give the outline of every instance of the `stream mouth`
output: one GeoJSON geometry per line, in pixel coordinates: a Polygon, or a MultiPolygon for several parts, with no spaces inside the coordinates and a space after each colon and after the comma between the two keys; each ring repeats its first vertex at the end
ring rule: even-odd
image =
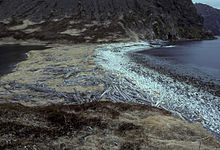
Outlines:
{"type": "MultiPolygon", "coordinates": [[[[133,43],[121,44],[123,43],[109,45],[105,47],[98,49],[97,52],[96,62],[104,68],[109,71],[116,75],[130,79],[133,83],[132,88],[135,90],[139,89],[145,91],[143,92],[151,98],[147,100],[152,106],[162,108],[169,111],[183,119],[195,123],[199,123],[205,128],[210,131],[218,138],[220,138],[220,98],[216,90],[219,89],[218,85],[213,83],[204,82],[197,80],[201,77],[192,78],[192,74],[186,75],[179,75],[164,68],[168,63],[163,64],[160,60],[154,57],[137,53],[137,51],[143,51],[143,49],[147,51],[152,49],[149,43],[145,42],[140,43],[133,43]],[[205,84],[204,88],[201,84],[205,84]],[[211,85],[214,88],[210,89],[211,85]]],[[[125,94],[126,93],[126,89],[124,89],[125,94]]]]}
{"type": "Polygon", "coordinates": [[[32,50],[41,50],[48,49],[48,47],[44,46],[30,45],[32,46],[26,46],[15,44],[17,45],[0,45],[0,77],[9,73],[13,72],[13,69],[15,69],[17,63],[18,63],[27,59],[27,57],[26,53],[32,50]]]}

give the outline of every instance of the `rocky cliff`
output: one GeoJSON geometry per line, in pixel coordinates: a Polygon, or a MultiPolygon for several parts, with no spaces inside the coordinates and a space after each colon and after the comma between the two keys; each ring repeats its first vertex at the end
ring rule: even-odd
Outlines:
{"type": "Polygon", "coordinates": [[[220,10],[212,7],[208,5],[199,3],[195,4],[195,5],[199,14],[201,14],[204,18],[204,27],[209,30],[213,32],[216,35],[220,35],[220,10]]]}
{"type": "Polygon", "coordinates": [[[191,39],[213,39],[212,35],[203,29],[203,20],[201,16],[197,14],[195,7],[191,0],[184,0],[180,1],[176,0],[44,0],[46,1],[36,0],[31,1],[27,0],[1,0],[0,5],[0,20],[4,20],[0,25],[0,37],[12,36],[18,39],[36,38],[42,40],[64,40],[76,42],[109,42],[120,41],[120,39],[132,38],[135,39],[155,39],[172,40],[184,38],[191,39]],[[31,20],[31,23],[24,22],[24,20],[31,20]]]}

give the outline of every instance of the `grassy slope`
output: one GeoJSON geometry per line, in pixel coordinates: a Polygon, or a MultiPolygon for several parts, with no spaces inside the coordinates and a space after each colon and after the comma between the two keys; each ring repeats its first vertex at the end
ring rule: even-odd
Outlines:
{"type": "Polygon", "coordinates": [[[135,104],[129,104],[105,102],[95,102],[78,105],[56,105],[36,107],[28,107],[18,104],[0,104],[0,149],[24,149],[25,147],[31,149],[60,149],[64,148],[69,149],[130,149],[165,149],[211,149],[220,148],[220,142],[218,141],[209,134],[199,125],[186,122],[172,116],[169,112],[143,105],[135,104]]]}

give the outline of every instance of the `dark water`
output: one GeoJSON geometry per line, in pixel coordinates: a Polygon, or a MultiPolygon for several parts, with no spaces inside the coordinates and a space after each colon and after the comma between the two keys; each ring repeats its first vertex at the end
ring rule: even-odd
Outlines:
{"type": "Polygon", "coordinates": [[[25,60],[27,57],[25,53],[26,53],[31,50],[43,50],[47,48],[44,46],[30,46],[12,45],[1,45],[0,48],[0,77],[4,75],[5,74],[9,73],[14,69],[16,64],[21,61],[25,60]]]}
{"type": "Polygon", "coordinates": [[[220,80],[220,37],[216,37],[218,38],[217,40],[197,41],[180,42],[175,45],[175,47],[161,48],[157,48],[149,50],[138,52],[139,53],[154,57],[159,60],[173,65],[176,71],[178,71],[183,73],[191,69],[194,74],[202,74],[204,75],[200,77],[209,76],[210,81],[211,80],[220,80]],[[181,71],[177,69],[182,69],[181,71]]]}
{"type": "Polygon", "coordinates": [[[188,84],[198,88],[198,91],[203,90],[208,92],[215,96],[220,97],[220,36],[217,40],[197,41],[191,41],[179,42],[175,45],[171,47],[163,47],[150,49],[143,51],[136,52],[131,54],[131,58],[138,63],[148,68],[153,69],[158,72],[174,79],[174,81],[184,82],[188,84]]]}

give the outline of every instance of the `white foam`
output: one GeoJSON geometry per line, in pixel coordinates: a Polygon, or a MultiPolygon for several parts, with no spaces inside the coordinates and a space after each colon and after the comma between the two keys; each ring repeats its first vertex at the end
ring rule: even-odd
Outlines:
{"type": "Polygon", "coordinates": [[[108,44],[102,45],[102,47],[96,50],[96,62],[100,65],[114,74],[122,75],[132,80],[137,85],[132,88],[139,88],[143,90],[152,97],[152,105],[163,108],[172,112],[180,113],[189,120],[194,122],[198,122],[202,124],[205,128],[209,129],[219,135],[220,133],[220,111],[219,111],[216,103],[220,103],[219,97],[217,97],[205,91],[200,91],[196,88],[183,82],[174,81],[174,79],[165,75],[161,74],[154,70],[145,67],[132,61],[128,55],[127,56],[128,52],[133,52],[142,50],[146,50],[151,48],[149,43],[141,41],[142,42],[132,42],[126,43],[108,44]]]}

